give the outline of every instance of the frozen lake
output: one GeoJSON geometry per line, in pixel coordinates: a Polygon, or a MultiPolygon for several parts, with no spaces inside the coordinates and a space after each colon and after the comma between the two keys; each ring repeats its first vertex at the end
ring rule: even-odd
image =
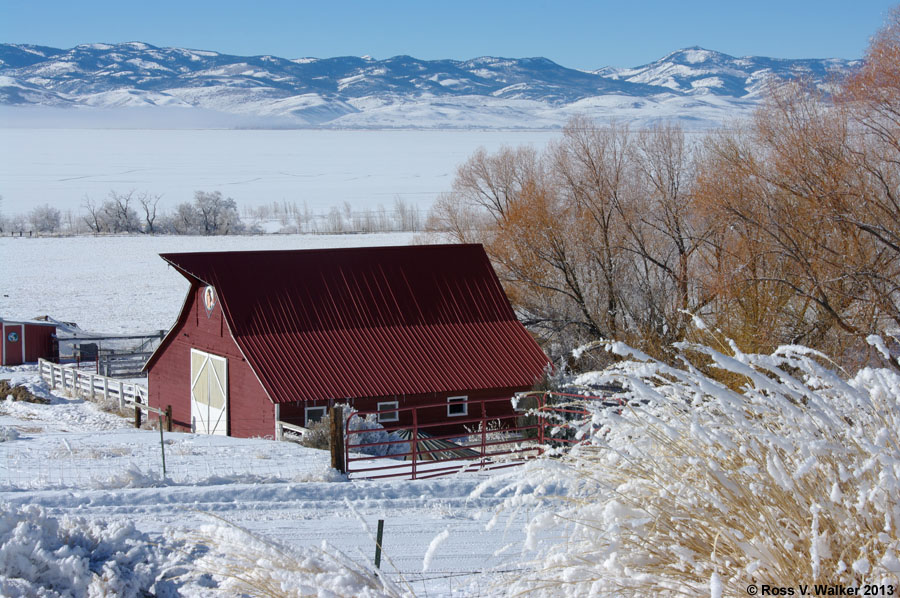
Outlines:
{"type": "Polygon", "coordinates": [[[356,208],[394,205],[395,196],[426,209],[437,195],[450,189],[457,166],[481,146],[492,152],[504,146],[532,145],[541,147],[561,134],[552,131],[278,130],[181,130],[0,128],[0,210],[7,215],[24,214],[37,205],[49,204],[61,210],[78,210],[88,196],[100,204],[110,191],[126,192],[132,189],[162,196],[161,205],[167,208],[192,199],[195,190],[218,191],[237,200],[240,208],[285,201],[306,205],[319,213],[348,202],[356,208]]]}

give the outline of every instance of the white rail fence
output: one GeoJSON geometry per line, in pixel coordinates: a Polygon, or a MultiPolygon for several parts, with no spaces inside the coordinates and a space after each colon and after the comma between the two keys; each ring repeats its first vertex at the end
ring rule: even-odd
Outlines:
{"type": "Polygon", "coordinates": [[[282,420],[276,420],[276,440],[285,440],[285,435],[284,433],[286,430],[296,435],[301,438],[306,434],[309,433],[309,429],[307,428],[281,421],[282,420]]]}
{"type": "Polygon", "coordinates": [[[41,378],[49,384],[53,390],[61,389],[74,395],[95,400],[100,397],[107,401],[112,400],[118,400],[120,410],[130,407],[137,407],[143,411],[155,413],[161,416],[165,415],[164,411],[148,406],[148,389],[140,384],[125,382],[65,365],[59,365],[43,359],[39,359],[39,369],[41,378]]]}

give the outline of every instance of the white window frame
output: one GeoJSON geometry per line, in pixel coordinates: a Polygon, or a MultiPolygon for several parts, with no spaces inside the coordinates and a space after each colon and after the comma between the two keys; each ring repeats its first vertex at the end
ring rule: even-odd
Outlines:
{"type": "Polygon", "coordinates": [[[384,423],[399,422],[399,411],[397,411],[400,402],[396,401],[377,402],[377,423],[384,423]],[[380,413],[384,411],[387,413],[380,413]]]}
{"type": "Polygon", "coordinates": [[[459,417],[468,415],[468,396],[451,396],[447,398],[447,417],[459,417]],[[452,410],[453,407],[459,408],[457,407],[462,404],[462,411],[454,413],[452,410]]]}
{"type": "Polygon", "coordinates": [[[304,421],[305,427],[310,427],[311,424],[317,421],[321,421],[326,416],[328,411],[327,407],[323,406],[313,406],[311,407],[306,407],[304,413],[304,421]],[[310,411],[318,411],[321,410],[322,414],[319,418],[311,422],[310,419],[310,411]]]}

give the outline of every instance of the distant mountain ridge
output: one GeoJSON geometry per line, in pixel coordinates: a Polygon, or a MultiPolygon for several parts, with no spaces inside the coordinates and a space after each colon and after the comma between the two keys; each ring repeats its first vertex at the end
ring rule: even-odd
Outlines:
{"type": "Polygon", "coordinates": [[[839,59],[788,60],[759,57],[737,58],[697,47],[678,50],[650,64],[627,69],[605,67],[591,72],[567,68],[545,58],[508,58],[482,57],[469,60],[422,60],[404,55],[381,60],[353,57],[287,59],[268,55],[247,57],[180,48],[161,48],[138,42],[112,44],[87,44],[68,49],[16,44],[0,44],[0,105],[78,108],[199,108],[239,125],[317,127],[516,127],[533,128],[556,127],[575,113],[645,123],[674,117],[694,126],[712,126],[754,107],[769,80],[802,76],[827,89],[829,82],[850,72],[859,62],[839,59]]]}

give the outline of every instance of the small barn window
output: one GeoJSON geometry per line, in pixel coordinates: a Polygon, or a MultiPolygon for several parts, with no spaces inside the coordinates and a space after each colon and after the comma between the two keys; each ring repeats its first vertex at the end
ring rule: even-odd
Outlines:
{"type": "Polygon", "coordinates": [[[321,420],[325,417],[327,408],[323,406],[317,407],[307,407],[305,410],[305,421],[307,428],[312,424],[321,420]]]}
{"type": "Polygon", "coordinates": [[[377,405],[377,420],[379,423],[386,422],[395,422],[399,421],[398,402],[396,401],[392,401],[388,402],[379,402],[377,405]]]}
{"type": "Polygon", "coordinates": [[[452,397],[448,397],[447,415],[451,417],[456,416],[464,416],[468,414],[467,396],[456,396],[452,397]]]}

